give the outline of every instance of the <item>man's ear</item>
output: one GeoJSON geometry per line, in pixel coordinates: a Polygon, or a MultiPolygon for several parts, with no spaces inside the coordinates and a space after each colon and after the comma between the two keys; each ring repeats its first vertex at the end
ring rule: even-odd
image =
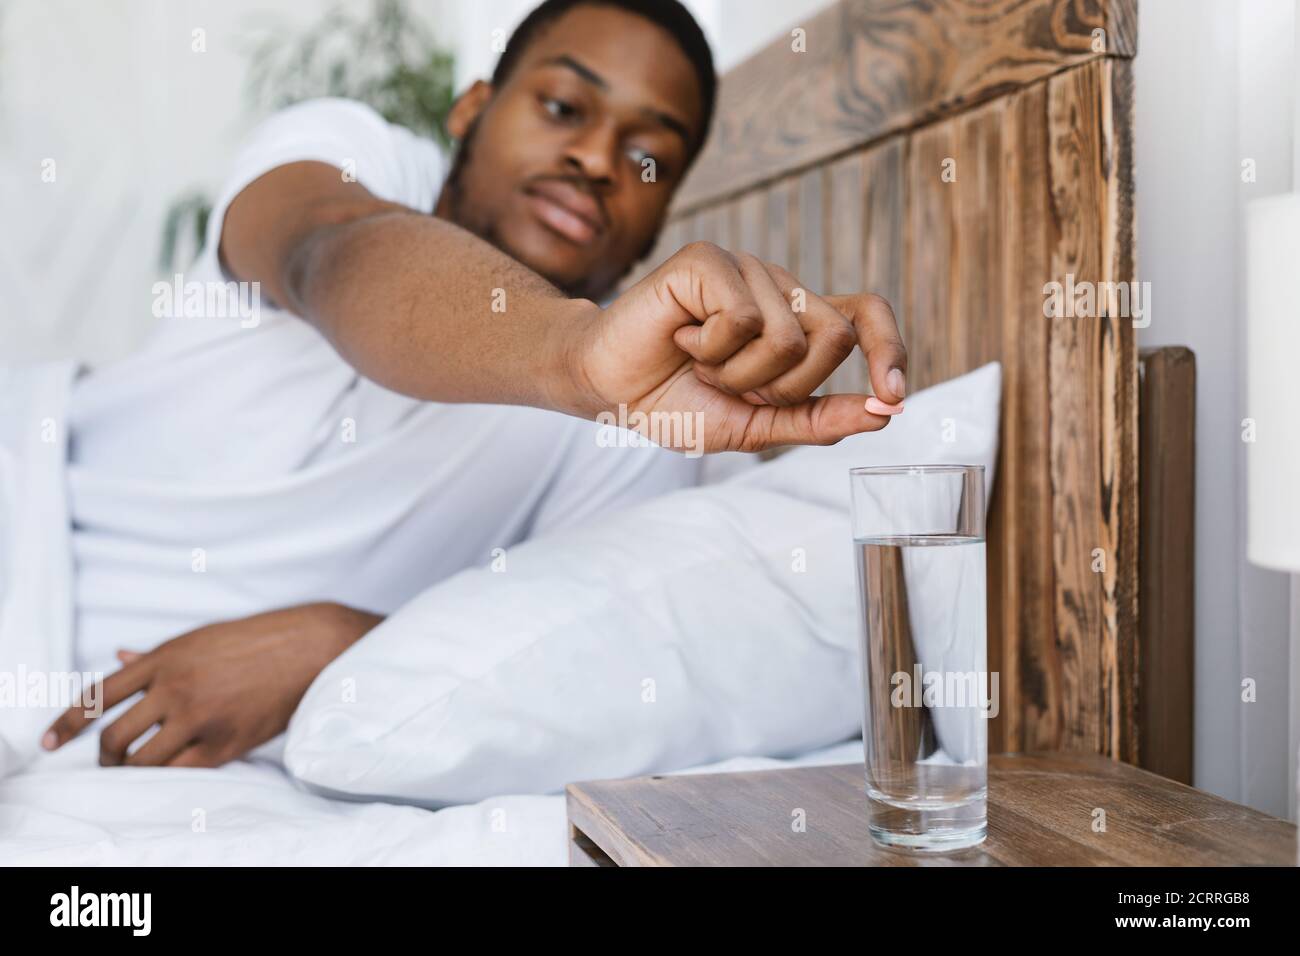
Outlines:
{"type": "Polygon", "coordinates": [[[481,79],[475,81],[468,89],[457,98],[447,116],[446,125],[448,134],[455,140],[461,140],[491,99],[495,88],[489,83],[481,79]]]}

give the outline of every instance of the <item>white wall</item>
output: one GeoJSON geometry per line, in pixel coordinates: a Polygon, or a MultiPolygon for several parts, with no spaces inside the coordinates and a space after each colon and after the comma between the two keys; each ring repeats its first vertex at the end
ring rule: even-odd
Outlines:
{"type": "MultiPolygon", "coordinates": [[[[1292,655],[1300,646],[1290,625],[1292,577],[1243,563],[1239,577],[1242,614],[1242,674],[1258,681],[1258,702],[1243,705],[1241,776],[1242,801],[1276,814],[1296,819],[1296,728],[1291,719],[1291,698],[1300,688],[1291,685],[1292,655]]],[[[1240,158],[1251,158],[1269,168],[1252,183],[1241,183],[1239,158],[1239,198],[1244,202],[1295,189],[1293,148],[1297,102],[1296,5],[1293,0],[1251,0],[1241,8],[1242,19],[1238,31],[1238,138],[1240,158]]],[[[1246,447],[1237,444],[1238,519],[1243,530],[1242,553],[1246,552],[1246,447]]],[[[1238,316],[1246,316],[1244,208],[1238,220],[1238,316]]],[[[1238,372],[1243,381],[1247,373],[1245,339],[1239,338],[1238,372]]],[[[1238,397],[1242,418],[1255,414],[1246,403],[1244,384],[1238,397]]]]}
{"type": "Polygon", "coordinates": [[[0,355],[35,357],[70,355],[106,358],[128,349],[147,324],[164,212],[173,198],[195,186],[215,187],[246,124],[243,106],[244,59],[238,41],[273,6],[275,21],[302,23],[327,6],[323,0],[278,4],[247,0],[10,0],[0,14],[0,288],[6,289],[0,314],[0,355]],[[206,53],[193,52],[194,29],[205,29],[206,53]],[[42,162],[54,159],[55,182],[42,182],[42,162]]]}
{"type": "Polygon", "coordinates": [[[1152,325],[1140,334],[1141,345],[1190,345],[1197,357],[1196,656],[1196,726],[1195,781],[1198,786],[1277,814],[1286,814],[1295,788],[1290,784],[1288,742],[1289,583],[1285,575],[1254,568],[1245,561],[1244,447],[1240,422],[1250,414],[1244,407],[1243,207],[1249,199],[1291,189],[1291,136],[1294,81],[1294,0],[1142,0],[1139,6],[1139,49],[1136,65],[1136,177],[1139,278],[1153,283],[1152,325]],[[1243,704],[1240,681],[1248,676],[1258,683],[1258,701],[1243,704]],[[1256,160],[1258,181],[1242,183],[1241,159],[1256,160]]]}
{"type": "MultiPolygon", "coordinates": [[[[69,355],[99,361],[127,352],[147,328],[164,214],[174,198],[196,187],[214,193],[242,133],[253,119],[244,98],[248,38],[263,25],[294,29],[315,21],[334,3],[327,0],[0,0],[0,289],[0,357],[29,359],[69,355]],[[41,182],[42,162],[55,160],[55,182],[41,182]],[[193,51],[193,30],[204,29],[205,52],[193,51]]],[[[458,84],[489,74],[495,59],[493,30],[505,37],[533,5],[531,0],[415,0],[411,6],[456,53],[458,84]]],[[[714,46],[723,70],[824,0],[690,0],[714,46]]]]}

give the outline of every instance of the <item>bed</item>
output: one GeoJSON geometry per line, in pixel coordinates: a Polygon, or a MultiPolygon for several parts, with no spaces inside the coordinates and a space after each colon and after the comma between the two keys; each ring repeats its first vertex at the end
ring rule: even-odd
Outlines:
{"type": "MultiPolygon", "coordinates": [[[[378,802],[349,802],[319,796],[295,787],[273,759],[243,760],[212,770],[97,768],[94,738],[79,739],[32,771],[0,782],[0,863],[7,865],[70,866],[126,865],[183,866],[335,865],[568,866],[569,857],[565,799],[562,795],[506,795],[434,812],[417,807],[378,802]]],[[[726,772],[860,760],[861,740],[853,740],[792,759],[737,758],[683,772],[726,772]]]]}

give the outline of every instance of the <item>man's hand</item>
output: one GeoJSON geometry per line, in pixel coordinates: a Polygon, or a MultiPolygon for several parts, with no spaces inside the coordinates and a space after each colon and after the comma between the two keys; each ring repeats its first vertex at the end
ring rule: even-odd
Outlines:
{"type": "MultiPolygon", "coordinates": [[[[105,679],[101,697],[106,711],[141,690],[143,697],[101,732],[100,765],[215,767],[234,759],[283,732],[311,682],[329,662],[384,619],[375,615],[334,604],[320,603],[280,610],[204,627],[175,638],[144,654],[120,653],[125,666],[105,679]],[[131,754],[131,744],[157,724],[161,729],[131,754]]],[[[93,720],[78,706],[63,713],[41,740],[46,749],[55,749],[81,732],[93,720]]]]}
{"type": "MultiPolygon", "coordinates": [[[[830,444],[852,434],[882,428],[905,395],[906,354],[889,304],[876,295],[820,296],[774,265],[703,242],[689,244],[603,310],[589,299],[571,298],[527,267],[454,223],[376,198],[357,182],[342,182],[335,167],[315,161],[279,166],[244,189],[228,207],[219,254],[235,278],[263,284],[272,301],[311,322],[355,370],[385,388],[426,401],[531,405],[592,419],[603,413],[633,413],[687,415],[703,427],[702,451],[757,450],[781,444],[830,444]],[[857,344],[867,357],[874,394],[869,411],[865,394],[809,398],[857,344]]],[[[648,437],[663,442],[651,417],[648,437]]]]}
{"type": "Polygon", "coordinates": [[[701,414],[705,451],[755,451],[782,444],[830,444],[850,435],[883,428],[904,398],[907,357],[890,304],[875,295],[818,297],[783,269],[746,254],[734,254],[708,243],[691,243],[616,300],[587,331],[571,361],[590,410],[616,412],[621,405],[629,414],[664,415],[701,414]],[[865,394],[810,397],[857,345],[866,357],[876,400],[868,404],[865,394]]]}

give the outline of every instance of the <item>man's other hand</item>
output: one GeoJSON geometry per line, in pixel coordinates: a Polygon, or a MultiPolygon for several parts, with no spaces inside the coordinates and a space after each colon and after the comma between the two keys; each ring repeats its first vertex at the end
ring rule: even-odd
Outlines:
{"type": "MultiPolygon", "coordinates": [[[[177,637],[146,653],[119,652],[125,666],[105,679],[101,693],[105,712],[140,691],[144,696],[103,730],[100,736],[100,765],[215,767],[239,757],[283,732],[307,688],[324,667],[384,618],[336,604],[318,602],[203,627],[177,637]],[[159,730],[133,751],[132,744],[157,725],[159,730]]],[[[52,751],[77,735],[95,719],[78,706],[64,712],[45,734],[41,745],[52,751]]]]}

